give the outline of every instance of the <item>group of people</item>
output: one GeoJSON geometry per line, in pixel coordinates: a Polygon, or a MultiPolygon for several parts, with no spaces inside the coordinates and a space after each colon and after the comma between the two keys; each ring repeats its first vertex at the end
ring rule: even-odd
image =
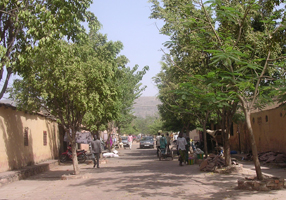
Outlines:
{"type": "Polygon", "coordinates": [[[171,139],[168,133],[166,133],[166,137],[163,133],[162,136],[160,132],[158,132],[158,134],[156,138],[157,156],[159,153],[159,149],[163,149],[165,154],[167,154],[167,153],[170,149],[171,139]]]}
{"type": "MultiPolygon", "coordinates": [[[[91,149],[92,159],[94,163],[93,167],[94,169],[96,165],[98,169],[99,167],[99,161],[100,155],[102,152],[101,142],[100,141],[96,135],[94,135],[94,140],[90,141],[89,140],[91,147],[91,149]]],[[[131,134],[128,137],[128,141],[129,147],[131,150],[132,146],[133,138],[131,134]]]]}
{"type": "MultiPolygon", "coordinates": [[[[184,138],[182,133],[179,133],[177,140],[176,139],[177,152],[179,156],[179,165],[181,166],[188,161],[188,153],[190,150],[191,143],[190,142],[190,138],[188,137],[184,138]]],[[[170,151],[171,138],[167,132],[166,135],[162,134],[159,132],[156,138],[157,154],[158,155],[160,149],[164,150],[163,154],[164,152],[166,155],[168,151],[170,151]]],[[[99,167],[99,158],[102,151],[101,147],[101,143],[99,139],[98,139],[96,135],[94,135],[94,140],[90,141],[91,147],[92,158],[94,162],[94,166],[93,167],[97,166],[98,169],[99,167]]],[[[131,149],[133,140],[131,133],[128,137],[129,148],[131,149]]]]}
{"type": "MultiPolygon", "coordinates": [[[[179,156],[179,165],[183,167],[183,163],[187,163],[189,154],[188,153],[190,150],[191,145],[189,137],[183,137],[183,133],[180,132],[178,136],[174,142],[176,142],[177,149],[177,153],[179,156]]],[[[170,150],[170,146],[171,138],[170,138],[168,133],[167,132],[165,137],[165,135],[158,132],[158,134],[156,138],[157,154],[158,156],[159,150],[159,149],[163,149],[165,152],[166,155],[169,150],[170,150]]]]}

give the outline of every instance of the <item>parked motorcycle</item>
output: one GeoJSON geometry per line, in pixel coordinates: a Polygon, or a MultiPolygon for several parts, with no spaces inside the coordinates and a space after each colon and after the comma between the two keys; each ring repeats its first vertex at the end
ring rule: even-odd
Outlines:
{"type": "MultiPolygon", "coordinates": [[[[66,151],[61,154],[60,158],[60,162],[64,163],[65,162],[69,160],[72,160],[72,154],[71,147],[69,146],[66,151]]],[[[84,163],[86,160],[87,159],[86,152],[85,150],[79,150],[81,151],[77,151],[77,158],[79,163],[84,163]]]]}

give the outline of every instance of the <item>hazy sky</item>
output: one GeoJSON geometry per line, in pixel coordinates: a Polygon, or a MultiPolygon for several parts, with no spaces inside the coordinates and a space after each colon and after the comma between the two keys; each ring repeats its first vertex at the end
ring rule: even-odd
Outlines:
{"type": "Polygon", "coordinates": [[[137,63],[140,69],[147,65],[149,66],[149,70],[141,82],[147,87],[142,96],[155,96],[159,92],[152,81],[152,77],[156,75],[161,69],[160,62],[163,54],[160,50],[164,46],[161,44],[168,40],[168,36],[160,35],[155,23],[155,21],[160,28],[163,24],[163,22],[159,20],[149,19],[152,4],[148,3],[148,0],[95,0],[89,10],[95,14],[102,25],[101,33],[107,34],[108,40],[116,41],[118,40],[122,42],[124,46],[124,48],[121,54],[126,56],[130,61],[127,66],[134,67],[137,63]]]}
{"type": "MultiPolygon", "coordinates": [[[[107,34],[108,40],[117,41],[122,41],[124,48],[121,54],[126,56],[130,60],[129,67],[134,67],[137,63],[139,66],[139,70],[148,64],[149,69],[142,81],[143,85],[146,85],[147,87],[142,96],[155,96],[159,92],[152,81],[152,77],[156,75],[160,70],[160,62],[163,54],[160,50],[164,46],[161,44],[168,40],[168,37],[160,35],[155,23],[160,27],[164,24],[159,20],[149,19],[151,4],[146,0],[94,0],[93,4],[91,5],[90,10],[95,14],[102,25],[101,33],[107,34]]],[[[9,87],[11,87],[14,79],[19,77],[13,74],[12,75],[9,82],[9,87]]],[[[8,98],[9,94],[5,94],[3,100],[8,98]]],[[[4,80],[1,80],[0,86],[4,85],[4,80]]],[[[7,76],[5,72],[4,77],[7,76]]]]}

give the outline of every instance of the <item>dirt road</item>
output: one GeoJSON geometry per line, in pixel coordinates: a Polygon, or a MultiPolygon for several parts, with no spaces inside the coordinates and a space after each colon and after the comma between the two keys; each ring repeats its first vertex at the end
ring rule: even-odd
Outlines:
{"type": "MultiPolygon", "coordinates": [[[[149,199],[218,199],[266,199],[285,199],[286,194],[286,190],[273,191],[269,192],[243,191],[235,189],[237,185],[237,179],[245,175],[223,175],[211,173],[200,173],[198,165],[188,165],[180,167],[177,159],[170,161],[159,161],[156,156],[156,149],[138,149],[138,144],[134,143],[132,150],[119,150],[120,158],[108,158],[107,163],[100,166],[101,168],[92,168],[93,164],[80,164],[81,174],[77,179],[59,180],[63,174],[69,174],[72,170],[71,164],[57,166],[50,171],[19,181],[6,185],[0,188],[0,200],[25,199],[30,199],[75,200],[99,199],[97,200],[149,199]]],[[[269,169],[267,173],[272,173],[269,169]]],[[[253,173],[253,170],[248,172],[253,173]]]]}

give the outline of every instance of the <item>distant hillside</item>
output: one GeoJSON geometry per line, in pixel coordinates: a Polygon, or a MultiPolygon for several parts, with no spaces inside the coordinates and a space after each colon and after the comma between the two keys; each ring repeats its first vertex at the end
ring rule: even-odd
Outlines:
{"type": "Polygon", "coordinates": [[[134,102],[136,102],[134,106],[134,110],[135,116],[140,117],[146,118],[144,117],[148,116],[153,116],[158,113],[157,105],[161,104],[161,102],[155,97],[140,97],[134,102]]]}

